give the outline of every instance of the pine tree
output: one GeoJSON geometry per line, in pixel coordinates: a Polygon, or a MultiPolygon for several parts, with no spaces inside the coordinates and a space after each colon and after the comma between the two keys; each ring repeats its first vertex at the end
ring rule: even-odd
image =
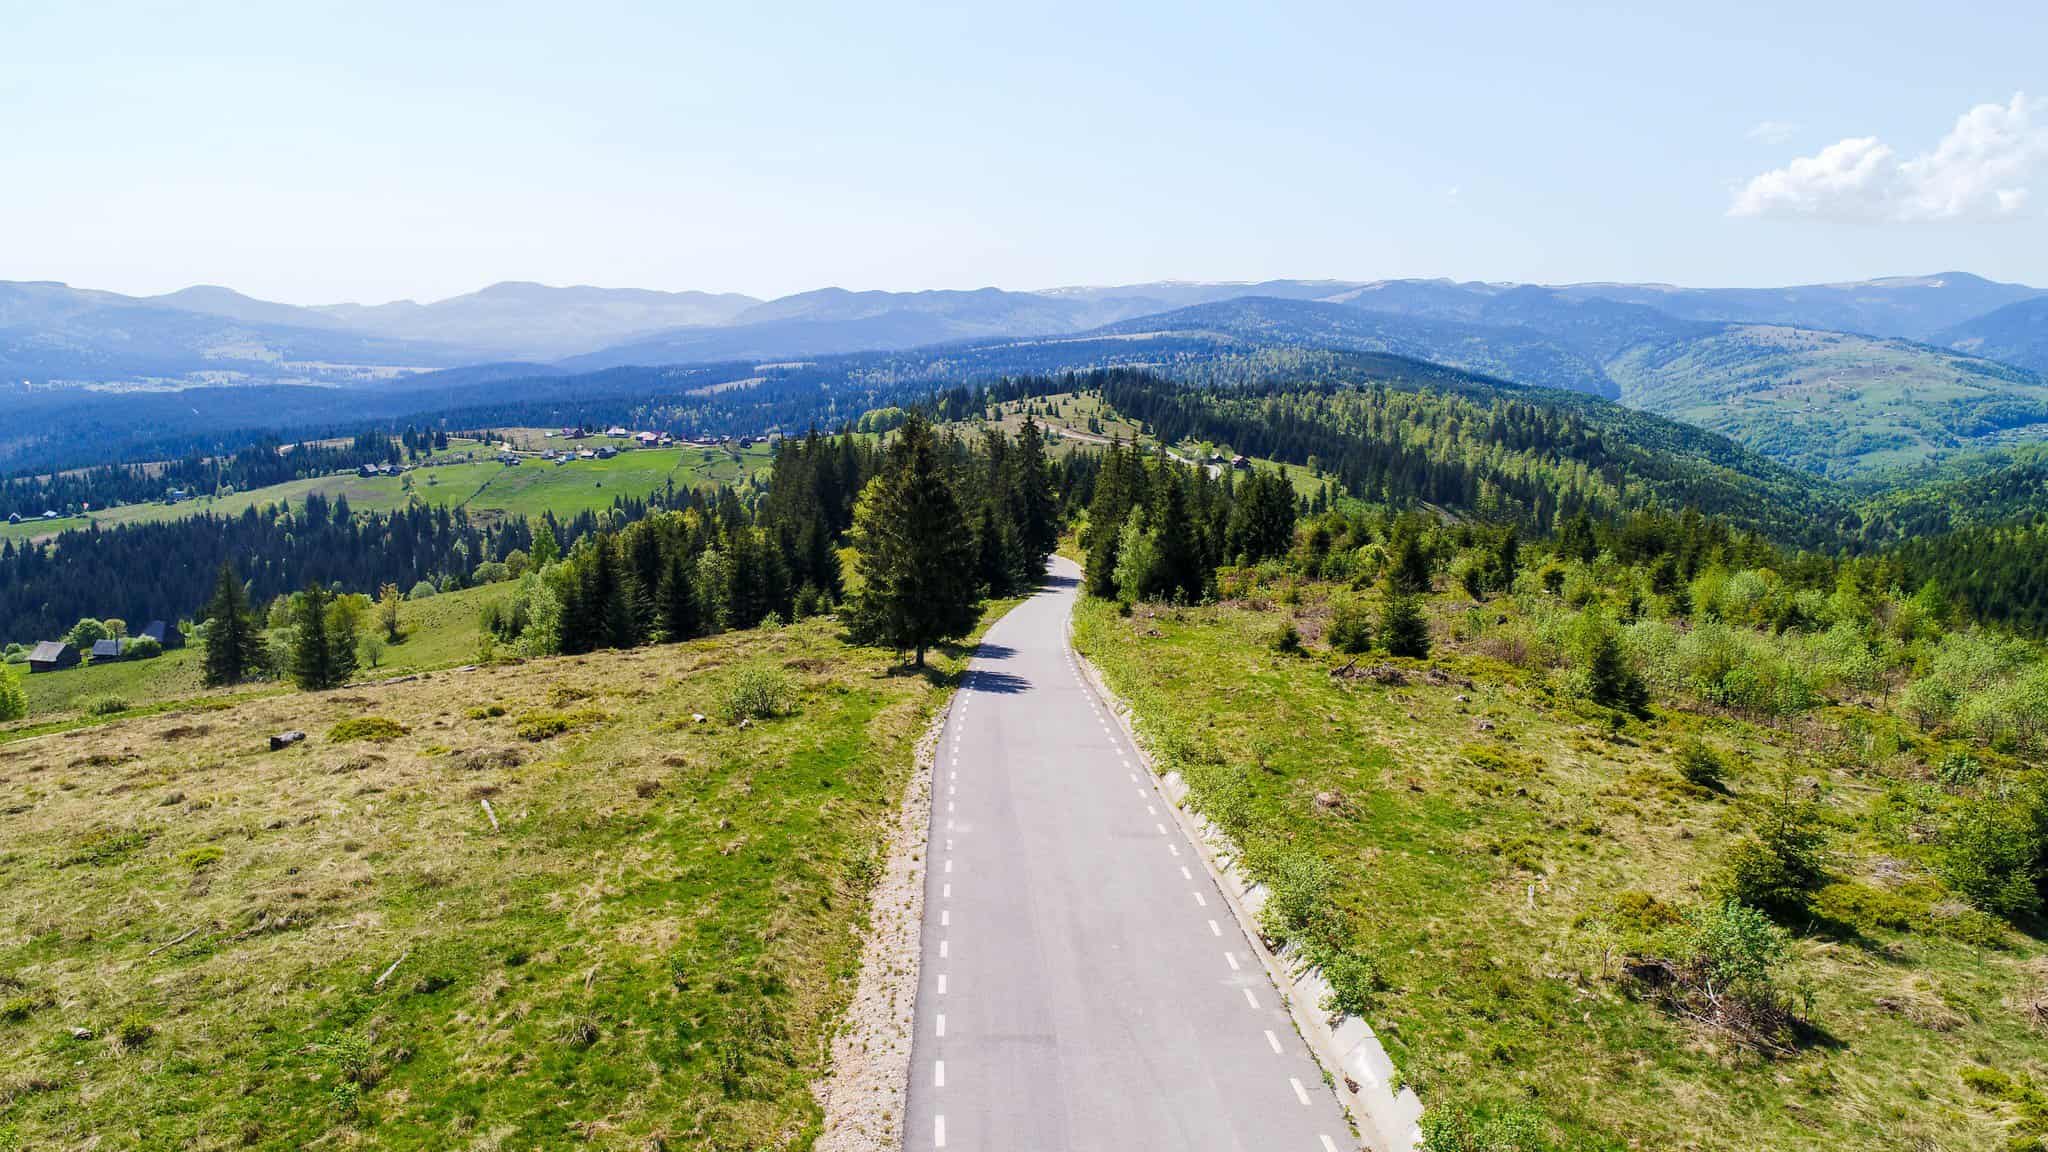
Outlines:
{"type": "Polygon", "coordinates": [[[291,679],[303,690],[316,691],[333,687],[341,682],[334,664],[334,647],[329,632],[329,593],[318,582],[311,582],[293,601],[291,616],[294,632],[290,660],[291,679]]]}
{"type": "Polygon", "coordinates": [[[1058,544],[1057,502],[1053,494],[1042,434],[1036,422],[1028,417],[1008,458],[1014,473],[1013,489],[1014,516],[1018,538],[1024,552],[1028,578],[1037,579],[1043,572],[1046,561],[1058,544]]]}
{"type": "Polygon", "coordinates": [[[560,551],[558,539],[549,520],[543,519],[537,523],[533,532],[533,539],[530,551],[533,565],[536,569],[544,567],[559,558],[560,551]]]}
{"type": "Polygon", "coordinates": [[[1383,611],[1380,632],[1388,654],[1395,656],[1423,658],[1428,655],[1431,643],[1427,620],[1421,609],[1418,598],[1389,588],[1383,611]]]}
{"type": "Polygon", "coordinates": [[[977,621],[978,596],[974,568],[973,540],[947,477],[942,474],[932,430],[921,414],[911,414],[889,449],[887,469],[866,487],[856,507],[853,534],[861,588],[852,605],[853,633],[863,639],[914,652],[914,663],[921,668],[930,645],[965,634],[977,621]]]}
{"type": "Polygon", "coordinates": [[[1422,594],[1430,591],[1432,579],[1431,566],[1428,554],[1421,547],[1417,531],[1411,527],[1398,533],[1395,545],[1395,558],[1389,573],[1389,581],[1394,591],[1406,595],[1422,594]]]}
{"type": "Polygon", "coordinates": [[[700,627],[697,603],[690,579],[692,567],[691,558],[681,546],[670,549],[656,596],[658,624],[667,642],[687,640],[699,634],[700,627]]]}
{"type": "Polygon", "coordinates": [[[230,564],[224,562],[219,570],[213,595],[204,612],[209,624],[206,632],[203,679],[207,686],[217,687],[239,683],[254,674],[262,664],[262,640],[246,599],[242,585],[230,564]]]}

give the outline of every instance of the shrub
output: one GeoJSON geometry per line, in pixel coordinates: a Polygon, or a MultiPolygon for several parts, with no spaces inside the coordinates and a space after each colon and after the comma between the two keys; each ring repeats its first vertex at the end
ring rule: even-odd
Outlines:
{"type": "Polygon", "coordinates": [[[1292,655],[1300,654],[1303,650],[1299,633],[1293,622],[1285,623],[1269,641],[1269,645],[1275,652],[1292,655]]]}
{"type": "Polygon", "coordinates": [[[1576,639],[1577,659],[1584,676],[1585,692],[1596,704],[1635,713],[1643,712],[1648,700],[1648,692],[1643,680],[1634,669],[1618,636],[1597,613],[1588,611],[1581,618],[1576,639]]]}
{"type": "Polygon", "coordinates": [[[20,719],[26,716],[28,709],[26,693],[19,675],[11,668],[0,665],[0,722],[20,719]]]}
{"type": "Polygon", "coordinates": [[[422,600],[430,598],[437,594],[437,590],[431,582],[423,579],[417,582],[406,595],[408,600],[422,600]]]}
{"type": "Polygon", "coordinates": [[[224,857],[222,849],[213,845],[201,845],[182,851],[179,855],[180,862],[195,871],[205,870],[224,857]]]}
{"type": "Polygon", "coordinates": [[[163,651],[162,645],[152,637],[140,637],[128,641],[124,649],[124,657],[131,659],[151,659],[161,655],[163,651]]]}
{"type": "Polygon", "coordinates": [[[1268,899],[1259,911],[1260,931],[1271,940],[1297,943],[1306,948],[1312,958],[1320,958],[1317,953],[1337,953],[1345,948],[1348,929],[1340,909],[1335,905],[1336,875],[1334,868],[1321,858],[1301,852],[1290,852],[1273,859],[1268,866],[1260,869],[1268,888],[1268,899]]]}
{"type": "Polygon", "coordinates": [[[1358,600],[1346,598],[1335,605],[1328,633],[1329,643],[1334,650],[1345,654],[1356,655],[1369,651],[1372,643],[1372,627],[1368,612],[1358,600]]]}
{"type": "Polygon", "coordinates": [[[339,722],[328,731],[329,742],[339,743],[362,741],[385,743],[407,734],[408,729],[397,722],[384,717],[367,716],[352,718],[339,722]]]}
{"type": "Polygon", "coordinates": [[[83,711],[92,716],[104,716],[117,714],[128,710],[132,706],[126,698],[116,695],[104,695],[87,699],[81,706],[83,711]]]}
{"type": "Polygon", "coordinates": [[[121,1047],[132,1050],[140,1047],[154,1037],[156,1031],[153,1025],[140,1015],[130,1014],[122,1019],[116,1029],[116,1038],[121,1047]]]}
{"type": "Polygon", "coordinates": [[[2044,867],[2048,867],[2048,799],[2032,789],[2017,796],[1980,798],[1961,809],[1946,832],[1940,869],[1943,879],[1980,909],[2015,921],[2041,911],[2044,867]]]}
{"type": "Polygon", "coordinates": [[[1378,993],[1385,989],[1386,983],[1376,963],[1372,958],[1348,949],[1340,949],[1323,958],[1320,963],[1322,974],[1332,987],[1321,1003],[1322,1009],[1327,1012],[1363,1017],[1371,1011],[1378,993]]]}
{"type": "Polygon", "coordinates": [[[515,727],[515,734],[522,739],[538,742],[566,732],[600,723],[611,717],[600,709],[587,708],[571,712],[535,711],[522,714],[515,727]]]}
{"type": "Polygon", "coordinates": [[[1696,738],[1689,738],[1678,748],[1676,762],[1679,773],[1686,781],[1697,786],[1718,791],[1724,787],[1724,765],[1719,755],[1708,745],[1696,738]]]}
{"type": "Polygon", "coordinates": [[[1936,778],[1943,785],[1950,788],[1963,788],[1976,782],[1982,775],[1981,764],[1967,753],[1951,752],[1943,757],[1935,771],[1936,778]]]}
{"type": "Polygon", "coordinates": [[[786,676],[779,670],[764,664],[755,664],[740,670],[726,686],[721,703],[722,712],[728,721],[737,722],[744,719],[761,720],[781,715],[790,708],[793,692],[786,676]]]}
{"type": "Polygon", "coordinates": [[[1625,969],[1638,985],[1649,988],[1668,1007],[1694,1019],[1730,1031],[1739,1041],[1758,1048],[1781,1049],[1791,1041],[1797,1021],[1793,998],[1782,986],[1782,972],[1789,955],[1788,935],[1759,910],[1731,898],[1695,907],[1665,937],[1667,957],[1631,961],[1625,969]]]}

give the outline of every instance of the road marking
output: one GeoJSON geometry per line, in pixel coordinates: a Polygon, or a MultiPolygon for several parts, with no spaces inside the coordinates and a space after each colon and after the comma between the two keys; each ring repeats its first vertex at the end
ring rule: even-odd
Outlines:
{"type": "Polygon", "coordinates": [[[1148,815],[1152,815],[1156,816],[1156,808],[1152,805],[1148,804],[1147,807],[1148,815]]]}
{"type": "Polygon", "coordinates": [[[946,1142],[945,1119],[943,1115],[935,1115],[934,1147],[945,1148],[946,1142]]]}
{"type": "Polygon", "coordinates": [[[953,862],[950,858],[945,861],[943,872],[948,873],[952,872],[953,862]]]}
{"type": "Polygon", "coordinates": [[[948,959],[949,951],[949,941],[941,940],[939,947],[939,954],[941,959],[948,959]]]}
{"type": "Polygon", "coordinates": [[[1166,830],[1163,823],[1155,822],[1155,827],[1158,833],[1162,835],[1166,835],[1166,830]]]}
{"type": "MultiPolygon", "coordinates": [[[[941,927],[950,927],[950,910],[942,910],[941,927]]],[[[1235,963],[1233,960],[1233,967],[1235,967],[1235,963]]]]}
{"type": "Polygon", "coordinates": [[[1198,906],[1206,907],[1206,901],[1202,893],[1198,891],[1191,892],[1198,906]]]}
{"type": "Polygon", "coordinates": [[[949,836],[946,840],[946,849],[950,852],[953,848],[953,840],[949,836]]]}
{"type": "Polygon", "coordinates": [[[945,1064],[943,1060],[937,1060],[934,1066],[934,1087],[945,1087],[945,1064]]]}
{"type": "Polygon", "coordinates": [[[954,802],[949,800],[947,806],[948,813],[951,813],[955,811],[955,806],[954,802]]]}
{"type": "Polygon", "coordinates": [[[1290,1078],[1290,1082],[1298,1099],[1303,1106],[1308,1106],[1312,1103],[1306,1090],[1298,1078],[1290,1078]]]}
{"type": "Polygon", "coordinates": [[[1338,1147],[1328,1135],[1320,1135],[1320,1140],[1326,1152],[1338,1152],[1338,1147]]]}
{"type": "Polygon", "coordinates": [[[1216,921],[1212,919],[1208,921],[1208,925],[1213,935],[1219,937],[1222,935],[1219,927],[1216,921]]]}
{"type": "Polygon", "coordinates": [[[1140,798],[1142,799],[1146,797],[1145,790],[1141,787],[1134,789],[1140,798]]]}
{"type": "Polygon", "coordinates": [[[950,899],[951,893],[951,886],[949,882],[943,885],[942,898],[950,899]]]}
{"type": "Polygon", "coordinates": [[[957,785],[949,783],[948,790],[949,796],[957,794],[957,785]]]}
{"type": "Polygon", "coordinates": [[[1177,857],[1179,854],[1178,846],[1170,842],[1168,845],[1170,853],[1177,857]]]}
{"type": "Polygon", "coordinates": [[[935,1020],[935,1025],[936,1035],[942,1038],[945,1034],[945,1015],[942,1013],[937,1013],[935,1020]]]}
{"type": "Polygon", "coordinates": [[[1234,971],[1240,970],[1240,965],[1233,952],[1227,951],[1224,954],[1229,967],[1234,971]]]}
{"type": "Polygon", "coordinates": [[[1274,1032],[1270,1030],[1265,1030],[1265,1036],[1272,1050],[1276,1054],[1282,1054],[1282,1047],[1280,1041],[1274,1032]]]}
{"type": "Polygon", "coordinates": [[[937,994],[946,994],[948,983],[948,975],[943,973],[938,975],[937,980],[937,994]]]}
{"type": "MultiPolygon", "coordinates": [[[[1243,994],[1249,1006],[1255,1010],[1258,1008],[1258,1003],[1251,989],[1245,987],[1243,994]]],[[[943,1016],[941,1016],[941,1034],[943,1034],[943,1016]]]]}
{"type": "Polygon", "coordinates": [[[1191,881],[1192,879],[1192,875],[1189,869],[1184,865],[1180,866],[1180,870],[1184,878],[1191,881]]]}
{"type": "MultiPolygon", "coordinates": [[[[1134,783],[1137,782],[1138,778],[1135,772],[1129,773],[1130,778],[1134,783]]],[[[1124,766],[1128,767],[1128,763],[1124,766]]]]}

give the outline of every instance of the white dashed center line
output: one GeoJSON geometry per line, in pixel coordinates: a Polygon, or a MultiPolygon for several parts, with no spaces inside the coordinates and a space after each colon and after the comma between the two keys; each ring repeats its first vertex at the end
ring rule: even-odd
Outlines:
{"type": "Polygon", "coordinates": [[[946,1019],[944,1013],[938,1013],[935,1017],[935,1032],[938,1037],[944,1037],[946,1028],[946,1019]]]}
{"type": "Polygon", "coordinates": [[[1180,869],[1184,879],[1192,880],[1192,875],[1189,869],[1183,864],[1180,869]]]}
{"type": "Polygon", "coordinates": [[[1327,1135],[1320,1135],[1321,1142],[1326,1152],[1338,1152],[1338,1147],[1332,1139],[1327,1135]]]}
{"type": "Polygon", "coordinates": [[[1276,1054],[1282,1053],[1282,1047],[1278,1038],[1274,1032],[1266,1029],[1265,1036],[1273,1052],[1276,1054]]]}
{"type": "MultiPolygon", "coordinates": [[[[1251,989],[1246,988],[1242,990],[1244,997],[1251,1008],[1255,1010],[1258,1008],[1258,1003],[1251,989]]],[[[940,1022],[941,1035],[943,1033],[943,1016],[940,1016],[940,1022]]]]}
{"type": "Polygon", "coordinates": [[[948,975],[943,973],[938,975],[937,980],[937,994],[941,995],[946,994],[948,986],[948,975]]]}
{"type": "Polygon", "coordinates": [[[945,1117],[941,1114],[934,1117],[934,1146],[938,1148],[946,1147],[945,1117]]]}
{"type": "Polygon", "coordinates": [[[1202,893],[1194,890],[1191,894],[1198,906],[1206,907],[1206,901],[1202,893]]]}
{"type": "Polygon", "coordinates": [[[1298,1078],[1290,1078],[1290,1082],[1298,1099],[1303,1106],[1308,1106],[1312,1103],[1306,1090],[1298,1078]]]}
{"type": "Polygon", "coordinates": [[[1224,954],[1229,967],[1234,971],[1240,970],[1240,965],[1233,952],[1226,951],[1224,954]]]}
{"type": "Polygon", "coordinates": [[[941,1088],[945,1086],[945,1063],[943,1060],[935,1061],[934,1070],[934,1085],[941,1088]]]}
{"type": "Polygon", "coordinates": [[[949,953],[949,942],[945,940],[941,940],[939,947],[939,954],[941,959],[947,958],[949,953]]]}
{"type": "Polygon", "coordinates": [[[1219,926],[1214,919],[1208,921],[1208,925],[1213,935],[1219,937],[1222,935],[1219,926]]]}

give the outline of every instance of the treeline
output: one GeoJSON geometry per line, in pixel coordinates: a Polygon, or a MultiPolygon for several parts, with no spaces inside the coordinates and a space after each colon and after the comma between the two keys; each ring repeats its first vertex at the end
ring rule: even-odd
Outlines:
{"type": "Polygon", "coordinates": [[[274,438],[261,439],[225,456],[209,456],[198,452],[155,464],[109,464],[64,473],[12,477],[0,483],[0,520],[14,513],[29,519],[50,510],[70,515],[87,508],[98,510],[130,503],[161,500],[172,488],[196,495],[247,490],[372,464],[397,463],[447,447],[446,433],[406,427],[396,437],[382,432],[360,431],[349,443],[288,445],[274,438]]]}
{"type": "Polygon", "coordinates": [[[438,587],[462,587],[478,564],[530,546],[532,531],[523,520],[484,528],[457,510],[416,505],[386,513],[355,513],[344,498],[330,502],[315,492],[299,508],[251,508],[236,516],[201,515],[172,521],[80,530],[61,534],[52,548],[8,541],[0,544],[0,636],[23,642],[63,635],[80,617],[117,616],[128,620],[177,619],[196,610],[205,601],[221,563],[232,559],[258,603],[314,583],[369,590],[391,582],[408,589],[423,580],[438,587]]]}
{"type": "Polygon", "coordinates": [[[2037,635],[2048,633],[2048,520],[2001,527],[1971,527],[1936,535],[1906,538],[1873,561],[1907,588],[1933,582],[1973,619],[2001,624],[2037,635]]]}
{"type": "Polygon", "coordinates": [[[486,609],[486,628],[496,640],[529,654],[574,653],[676,640],[851,608],[856,632],[878,639],[916,638],[920,621],[956,622],[962,605],[1021,592],[1038,579],[1058,537],[1066,496],[1084,490],[1093,462],[1072,467],[1049,462],[1035,424],[1014,438],[989,433],[974,441],[935,436],[921,414],[911,414],[885,449],[852,436],[826,437],[816,433],[781,443],[767,488],[749,509],[732,488],[688,495],[676,508],[657,500],[642,519],[598,528],[558,556],[548,527],[535,532],[531,571],[505,600],[486,609]],[[851,604],[839,549],[851,539],[867,567],[851,604]],[[877,617],[876,597],[907,584],[922,590],[877,617]],[[905,567],[890,569],[887,557],[904,559],[905,567]]]}

